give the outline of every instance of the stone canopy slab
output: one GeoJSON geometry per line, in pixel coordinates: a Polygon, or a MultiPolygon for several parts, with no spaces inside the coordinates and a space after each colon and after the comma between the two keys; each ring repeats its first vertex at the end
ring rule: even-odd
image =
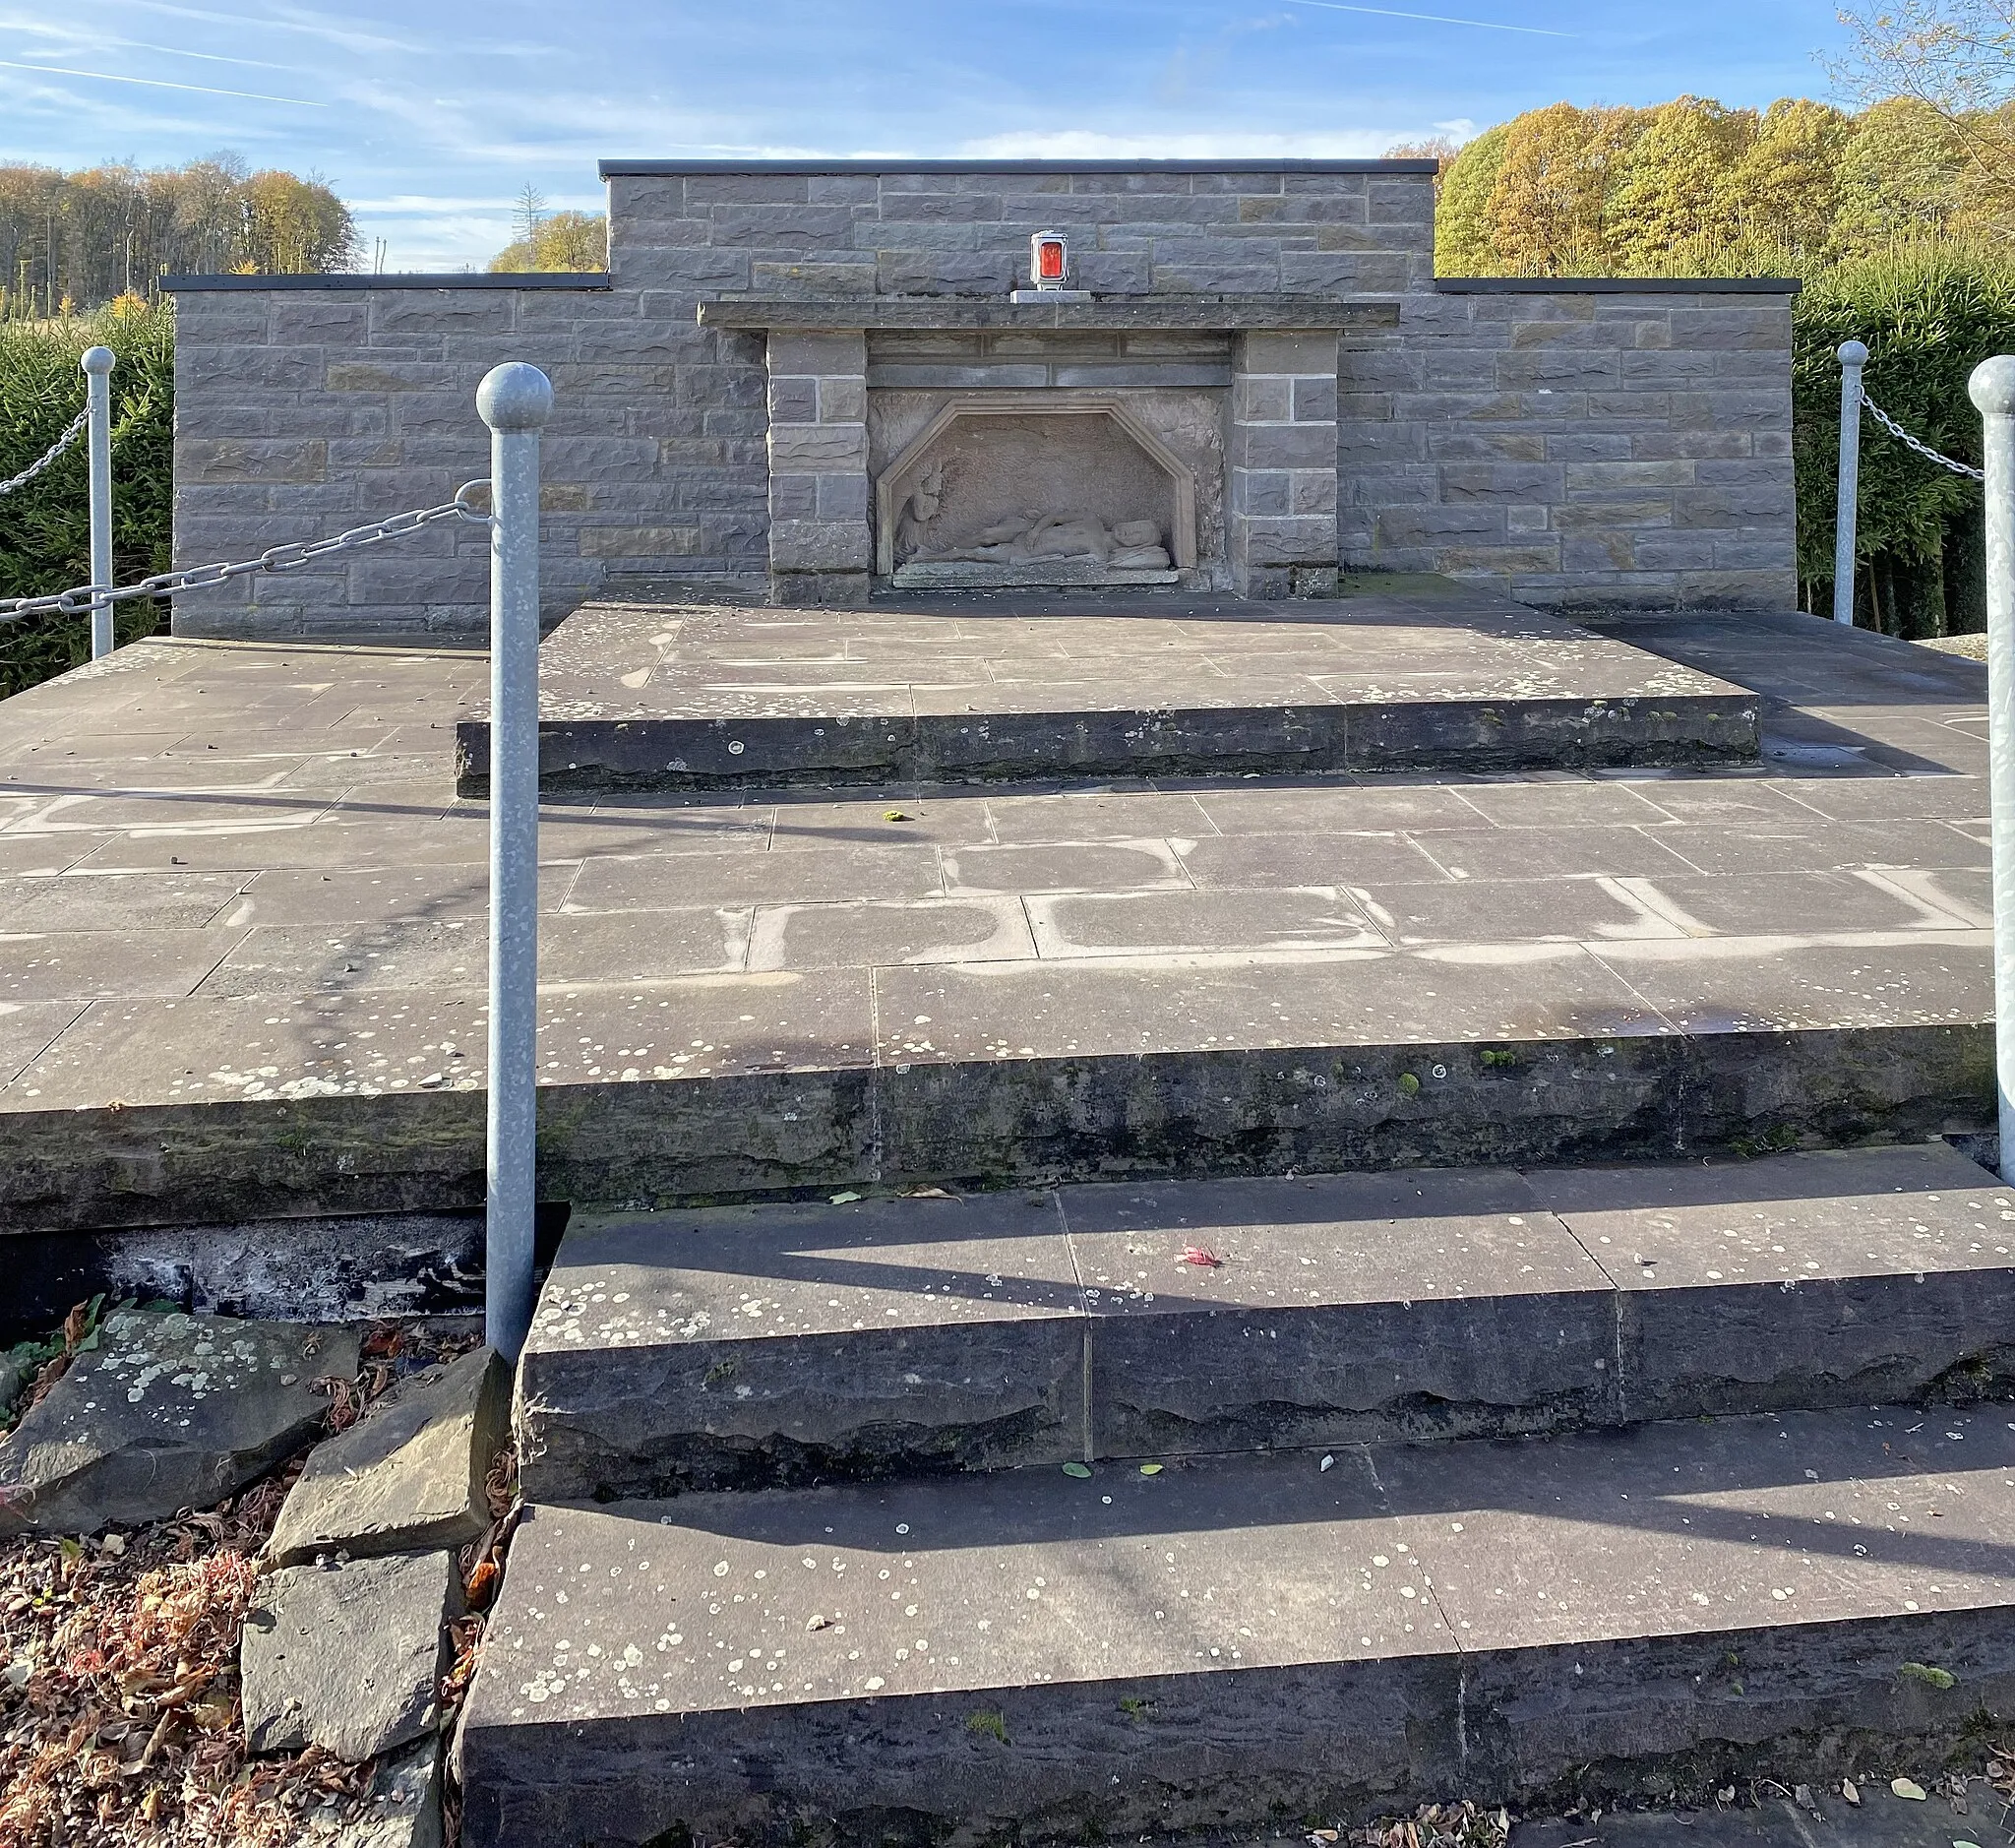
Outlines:
{"type": "Polygon", "coordinates": [[[1126,297],[1075,303],[1043,304],[939,298],[872,297],[813,300],[778,297],[730,297],[699,303],[698,318],[702,327],[747,331],[1001,330],[1059,331],[1383,329],[1399,326],[1398,301],[1348,301],[1322,296],[1235,296],[1198,294],[1162,297],[1126,297]]]}

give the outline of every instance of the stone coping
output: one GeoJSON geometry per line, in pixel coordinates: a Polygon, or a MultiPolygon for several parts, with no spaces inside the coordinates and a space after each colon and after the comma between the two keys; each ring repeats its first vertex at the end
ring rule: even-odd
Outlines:
{"type": "Polygon", "coordinates": [[[606,290],[613,286],[608,273],[403,273],[370,274],[334,273],[268,276],[220,275],[162,275],[158,285],[166,292],[243,292],[248,291],[513,289],[606,290]]]}
{"type": "Polygon", "coordinates": [[[1185,294],[1181,296],[1110,297],[1090,302],[1047,304],[1013,303],[998,298],[858,297],[830,300],[741,297],[701,302],[698,313],[701,326],[735,330],[1076,330],[1209,329],[1219,331],[1397,327],[1400,304],[1393,299],[1345,301],[1319,296],[1185,294]]]}
{"type": "Polygon", "coordinates": [[[1802,281],[1794,277],[1436,277],[1433,283],[1436,293],[1497,294],[1796,294],[1801,292],[1802,281]]]}
{"type": "Polygon", "coordinates": [[[1389,175],[1433,175],[1439,169],[1436,160],[1404,158],[1371,159],[1272,158],[1078,160],[1034,158],[955,159],[885,159],[841,157],[801,159],[604,159],[597,164],[600,178],[727,175],[802,176],[932,173],[962,174],[1305,173],[1389,175]]]}

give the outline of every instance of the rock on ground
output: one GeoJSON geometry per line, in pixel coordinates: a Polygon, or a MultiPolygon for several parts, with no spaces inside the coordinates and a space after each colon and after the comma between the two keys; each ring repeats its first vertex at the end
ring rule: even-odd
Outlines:
{"type": "Polygon", "coordinates": [[[460,1612],[460,1589],[453,1555],[437,1552],[283,1569],[272,1573],[245,1622],[240,1656],[243,1711],[248,1749],[254,1753],[292,1751],[316,1744],[348,1762],[362,1762],[434,1732],[438,1718],[437,1695],[447,1643],[443,1625],[460,1612]]]}
{"type": "Polygon", "coordinates": [[[320,1554],[340,1550],[355,1558],[436,1547],[458,1547],[481,1536],[491,1520],[483,1489],[487,1470],[508,1434],[509,1377],[505,1363],[492,1349],[480,1348],[439,1369],[413,1376],[376,1403],[362,1421],[316,1448],[280,1513],[271,1544],[271,1557],[278,1566],[302,1565],[320,1554]]]}
{"type": "Polygon", "coordinates": [[[304,1848],[443,1848],[439,1741],[431,1734],[410,1747],[384,1759],[375,1769],[363,1816],[333,1822],[319,1817],[311,1820],[303,1840],[304,1848]]]}
{"type": "Polygon", "coordinates": [[[9,1411],[28,1383],[29,1370],[27,1364],[11,1351],[0,1351],[0,1416],[9,1411]]]}
{"type": "Polygon", "coordinates": [[[325,1376],[353,1379],[359,1362],[358,1335],[350,1329],[252,1322],[173,1312],[131,1310],[108,1314],[96,1334],[97,1347],[79,1355],[63,1378],[0,1444],[0,1537],[24,1531],[90,1533],[111,1524],[138,1524],[214,1506],[296,1450],[321,1428],[331,1401],[313,1383],[325,1376]]]}

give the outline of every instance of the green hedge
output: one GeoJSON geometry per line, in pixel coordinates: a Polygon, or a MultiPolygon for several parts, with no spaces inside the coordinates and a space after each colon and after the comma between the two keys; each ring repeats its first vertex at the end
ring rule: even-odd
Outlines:
{"type": "MultiPolygon", "coordinates": [[[[1949,457],[1980,465],[1982,423],[1967,394],[1968,375],[1983,358],[2015,350],[2015,260],[1995,250],[1944,244],[1851,261],[1809,277],[1795,309],[1794,386],[1801,600],[1822,614],[1831,609],[1839,419],[1839,344],[1856,338],[1870,349],[1863,383],[1868,396],[1915,435],[1949,457]]],[[[1862,432],[1858,536],[1857,621],[1913,639],[1984,629],[1984,542],[1980,486],[1914,455],[1864,413],[1862,432]]]]}
{"type": "MultiPolygon", "coordinates": [[[[85,382],[78,363],[87,346],[103,343],[114,350],[112,449],[115,579],[124,583],[168,568],[171,542],[173,374],[173,310],[129,298],[97,314],[49,322],[0,322],[0,481],[11,477],[44,452],[84,403],[85,382]]],[[[81,439],[42,476],[0,500],[0,597],[46,594],[90,582],[88,463],[81,439]]],[[[0,698],[89,659],[89,617],[39,617],[0,625],[0,698]]],[[[166,622],[167,605],[133,601],[118,606],[117,638],[122,643],[158,631],[166,622]]]]}

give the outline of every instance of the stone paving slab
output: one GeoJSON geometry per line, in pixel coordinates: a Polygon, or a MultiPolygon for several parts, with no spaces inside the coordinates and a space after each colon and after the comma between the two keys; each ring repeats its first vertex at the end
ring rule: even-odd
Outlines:
{"type": "MultiPolygon", "coordinates": [[[[1991,1123],[1980,668],[1918,651],[1799,618],[1686,618],[1629,633],[1760,687],[1772,726],[1822,722],[1772,688],[1822,687],[1825,735],[1853,745],[1828,770],[1426,778],[1168,778],[1102,785],[628,795],[549,804],[543,830],[545,1173],[560,1196],[602,1204],[908,1177],[917,1181],[1632,1156],[1744,1140],[1982,1130],[1991,1123]]],[[[481,1198],[482,973],[481,924],[487,844],[484,807],[454,795],[453,719],[482,694],[482,658],[463,651],[151,642],[17,697],[0,708],[0,867],[16,953],[0,977],[0,1223],[22,1231],[458,1207],[481,1198]],[[361,734],[359,715],[398,708],[439,714],[361,734]]],[[[1229,627],[1258,637],[1274,610],[1229,627]]]]}
{"type": "MultiPolygon", "coordinates": [[[[1340,600],[1261,613],[1234,599],[1007,594],[982,597],[905,598],[860,611],[752,609],[730,605],[591,601],[568,618],[541,648],[541,782],[548,789],[756,787],[782,782],[994,781],[1066,770],[1084,774],[1217,770],[1487,770],[1744,762],[1756,756],[1755,698],[1741,689],[1465,585],[1406,596],[1366,589],[1340,600]]],[[[488,721],[480,708],[457,727],[461,789],[477,795],[488,785],[488,721]]]]}
{"type": "Polygon", "coordinates": [[[684,1825],[698,1835],[783,1833],[814,1818],[847,1835],[889,1809],[957,1821],[966,1840],[1265,1824],[1270,1814],[1351,1816],[1452,1793],[1515,1803],[1572,1773],[1596,1796],[1685,1756],[1695,1775],[1739,1756],[1752,1774],[1778,1774],[1819,1735],[1853,1731],[1864,1747],[1927,1744],[2015,1696],[2015,1435],[2000,1416],[1861,1410],[1639,1428],[1634,1434],[1338,1454],[1313,1451],[1097,1467],[1081,1482],[1051,1468],[943,1481],[531,1509],[519,1532],[460,1738],[466,1840],[582,1842],[684,1825]],[[1911,1661],[1946,1667],[1950,1691],[1899,1673],[1911,1661]]]}
{"type": "Polygon", "coordinates": [[[1685,1415],[2008,1393],[2015,1378],[2015,1192],[1943,1144],[1763,1157],[1749,1162],[1518,1171],[1503,1168],[1097,1185],[985,1195],[698,1209],[670,1214],[579,1217],[563,1240],[525,1349],[517,1407],[526,1495],[554,1502],[950,1468],[1600,1427],[1685,1415]]]}

